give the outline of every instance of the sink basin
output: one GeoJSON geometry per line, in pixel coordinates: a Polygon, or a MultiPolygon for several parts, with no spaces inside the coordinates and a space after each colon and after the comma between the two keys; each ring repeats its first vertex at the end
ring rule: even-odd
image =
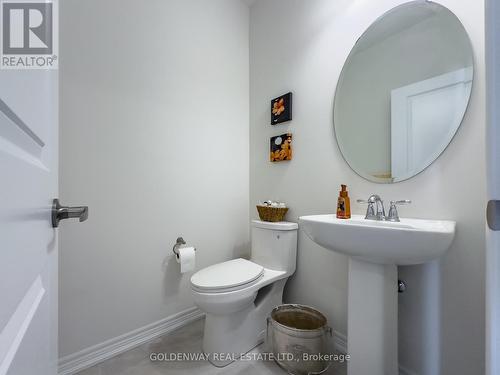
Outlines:
{"type": "Polygon", "coordinates": [[[303,216],[299,218],[300,226],[313,241],[326,248],[360,260],[375,263],[401,265],[411,265],[423,263],[439,258],[447,251],[451,244],[455,233],[455,221],[412,219],[401,218],[399,222],[379,221],[367,220],[361,215],[353,215],[351,219],[337,219],[335,215],[319,215],[303,216]]]}
{"type": "Polygon", "coordinates": [[[337,219],[335,215],[300,216],[299,221],[300,228],[316,243],[326,248],[349,256],[348,319],[348,351],[352,359],[348,363],[348,375],[398,375],[398,337],[397,333],[398,317],[398,276],[397,265],[410,265],[424,263],[440,257],[447,251],[453,240],[456,223],[452,221],[424,220],[420,219],[402,219],[398,222],[366,220],[362,215],[353,215],[351,219],[337,219]]]}

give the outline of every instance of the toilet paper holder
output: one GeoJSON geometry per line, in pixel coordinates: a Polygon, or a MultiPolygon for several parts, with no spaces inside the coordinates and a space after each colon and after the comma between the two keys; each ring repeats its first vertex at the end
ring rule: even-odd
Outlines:
{"type": "MultiPolygon", "coordinates": [[[[185,241],[182,237],[178,237],[174,246],[173,247],[173,253],[177,256],[175,257],[179,258],[179,248],[180,248],[187,243],[185,241]]],[[[196,251],[196,248],[193,249],[196,251]]]]}

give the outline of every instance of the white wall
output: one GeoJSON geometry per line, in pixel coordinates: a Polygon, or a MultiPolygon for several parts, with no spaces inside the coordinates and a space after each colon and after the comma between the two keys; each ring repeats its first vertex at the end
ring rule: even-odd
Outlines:
{"type": "Polygon", "coordinates": [[[197,269],[248,252],[249,236],[249,174],[248,105],[249,98],[248,7],[237,0],[150,0],[146,2],[127,0],[63,0],[61,4],[61,156],[61,201],[66,204],[89,204],[90,210],[89,221],[80,224],[63,222],[60,231],[60,356],[65,356],[156,321],[193,306],[189,286],[190,273],[182,276],[170,250],[179,234],[197,248],[197,269]]]}
{"type": "MultiPolygon", "coordinates": [[[[401,216],[455,220],[459,223],[456,238],[449,252],[439,264],[400,269],[401,277],[409,280],[409,289],[403,298],[424,302],[430,298],[429,289],[436,288],[441,307],[432,305],[429,314],[437,318],[441,358],[427,357],[423,341],[414,340],[401,355],[401,363],[420,374],[430,375],[424,371],[437,367],[441,375],[480,374],[484,372],[484,222],[485,197],[484,40],[483,3],[448,0],[439,1],[456,13],[469,33],[475,53],[475,78],[470,105],[462,125],[448,149],[430,168],[410,180],[392,185],[378,185],[367,181],[356,175],[343,160],[335,140],[332,123],[334,91],[343,64],[356,40],[373,21],[387,10],[405,1],[399,0],[362,1],[340,0],[261,0],[251,8],[250,45],[250,213],[256,218],[254,204],[263,199],[278,199],[286,201],[291,207],[288,220],[296,220],[299,215],[334,212],[340,183],[347,183],[353,200],[377,193],[386,199],[412,199],[413,205],[401,208],[401,216]],[[268,126],[270,99],[288,91],[294,92],[294,120],[288,125],[268,126]],[[274,164],[268,162],[269,136],[293,131],[295,148],[293,161],[274,164]],[[427,289],[419,288],[426,285],[426,275],[434,275],[434,282],[427,282],[427,289]]],[[[345,257],[329,252],[314,244],[303,233],[299,233],[299,244],[297,271],[286,287],[286,301],[313,305],[324,311],[335,329],[346,333],[347,305],[347,263],[345,257]]],[[[416,311],[407,309],[407,315],[399,317],[405,328],[404,337],[418,338],[419,317],[416,311]]],[[[363,213],[363,207],[353,203],[353,213],[363,213]]]]}

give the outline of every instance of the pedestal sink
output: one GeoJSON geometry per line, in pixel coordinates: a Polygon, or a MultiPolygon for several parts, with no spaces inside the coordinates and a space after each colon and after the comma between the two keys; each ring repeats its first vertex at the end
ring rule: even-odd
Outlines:
{"type": "Polygon", "coordinates": [[[441,257],[449,249],[454,237],[456,223],[452,221],[409,219],[402,218],[400,222],[366,220],[362,215],[353,215],[351,219],[338,219],[333,215],[314,215],[299,217],[299,226],[313,241],[325,248],[349,256],[348,327],[348,352],[351,357],[348,367],[348,375],[398,375],[397,310],[397,266],[421,264],[441,257]]]}

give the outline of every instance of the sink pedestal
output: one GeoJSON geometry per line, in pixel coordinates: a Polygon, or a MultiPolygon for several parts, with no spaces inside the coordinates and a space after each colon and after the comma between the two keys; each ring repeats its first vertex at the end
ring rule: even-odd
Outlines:
{"type": "Polygon", "coordinates": [[[339,219],[334,214],[303,216],[298,219],[301,227],[314,242],[330,250],[349,256],[348,319],[348,352],[351,358],[348,364],[348,375],[398,375],[398,351],[397,332],[398,318],[397,265],[412,265],[425,263],[441,257],[449,248],[454,237],[456,223],[452,221],[413,219],[400,218],[400,222],[366,220],[363,215],[352,215],[351,220],[339,219]]]}
{"type": "Polygon", "coordinates": [[[349,262],[348,318],[348,353],[351,358],[348,364],[348,375],[398,375],[398,337],[397,332],[398,314],[397,265],[377,264],[367,262],[350,257],[349,262]]]}

